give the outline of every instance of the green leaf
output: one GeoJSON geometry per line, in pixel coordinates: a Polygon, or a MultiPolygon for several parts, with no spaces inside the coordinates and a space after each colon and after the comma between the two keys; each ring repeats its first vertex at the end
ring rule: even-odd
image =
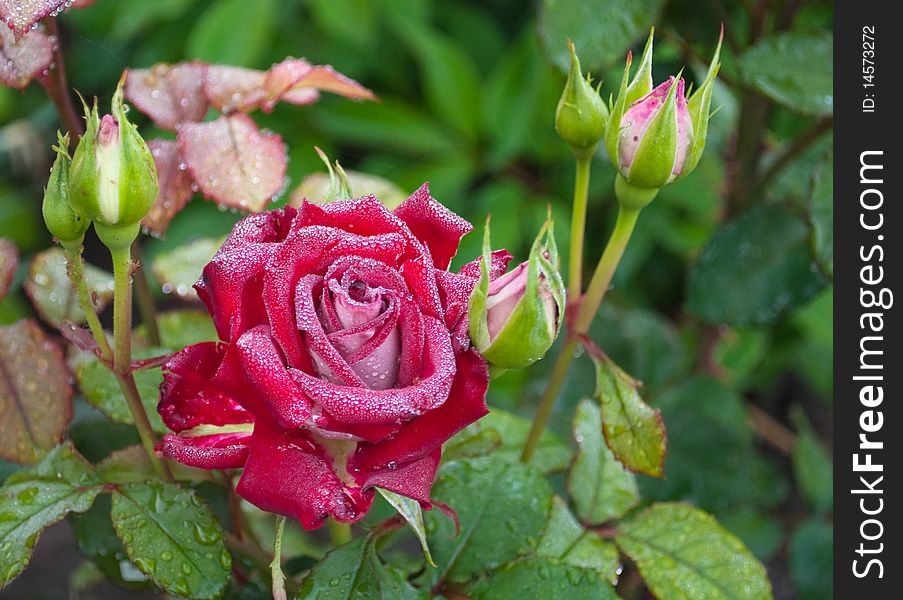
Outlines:
{"type": "MultiPolygon", "coordinates": [[[[83,322],[85,318],[67,273],[67,260],[64,252],[61,248],[53,247],[38,254],[32,259],[23,288],[43,320],[55,327],[59,327],[63,321],[83,322]]],[[[84,270],[87,286],[93,298],[96,312],[101,312],[113,297],[113,278],[111,274],[86,263],[84,270]]]]}
{"type": "Polygon", "coordinates": [[[486,578],[467,588],[467,595],[475,600],[523,600],[529,598],[543,598],[548,599],[567,598],[571,600],[616,600],[618,597],[610,584],[593,572],[580,569],[548,559],[531,558],[508,564],[494,571],[486,578]]]}
{"type": "Polygon", "coordinates": [[[539,34],[547,52],[563,72],[567,70],[569,62],[566,40],[570,38],[575,44],[584,69],[597,72],[617,62],[623,61],[630,46],[640,38],[648,34],[650,27],[657,21],[659,12],[664,4],[664,0],[543,0],[539,18],[539,34]]]}
{"type": "Polygon", "coordinates": [[[254,2],[243,0],[225,0],[211,4],[197,20],[186,41],[186,55],[208,62],[247,67],[260,67],[259,62],[272,41],[275,25],[280,21],[276,18],[278,3],[274,0],[258,0],[254,2]]]}
{"type": "MultiPolygon", "coordinates": [[[[134,420],[116,379],[112,372],[95,358],[83,352],[72,364],[79,387],[85,399],[109,418],[113,422],[132,425],[134,420]]],[[[154,431],[163,433],[167,430],[156,410],[156,406],[159,398],[159,386],[163,378],[162,371],[158,368],[135,371],[134,376],[138,391],[154,431]]],[[[168,349],[156,348],[134,348],[133,358],[139,359],[160,356],[168,353],[168,349]]]]}
{"type": "Polygon", "coordinates": [[[748,50],[740,57],[739,66],[745,81],[759,92],[794,111],[814,115],[829,115],[833,113],[833,36],[828,30],[813,34],[790,32],[764,39],[748,50]]]}
{"type": "Polygon", "coordinates": [[[767,472],[765,463],[754,451],[752,437],[742,399],[724,383],[707,376],[692,376],[656,398],[655,404],[660,409],[669,434],[669,445],[666,478],[657,480],[644,480],[640,482],[643,497],[653,500],[686,500],[712,511],[720,511],[750,504],[768,506],[775,500],[780,501],[782,494],[775,491],[765,478],[767,472]]]}
{"type": "Polygon", "coordinates": [[[824,286],[825,280],[811,260],[808,244],[808,227],[804,221],[779,206],[758,205],[748,210],[726,223],[709,242],[689,272],[687,307],[692,313],[709,322],[738,326],[771,323],[788,311],[802,305],[824,286]]]}
{"type": "Polygon", "coordinates": [[[635,562],[647,585],[656,597],[671,600],[725,599],[746,600],[763,600],[772,598],[771,586],[763,566],[738,539],[724,529],[709,515],[689,505],[680,503],[665,503],[655,505],[619,525],[615,540],[621,550],[635,562]]]}
{"type": "Polygon", "coordinates": [[[432,493],[433,498],[447,504],[457,513],[462,531],[457,535],[450,519],[439,511],[430,511],[426,516],[429,543],[439,569],[430,573],[435,582],[465,582],[477,574],[494,569],[534,549],[543,531],[551,510],[551,490],[546,478],[525,464],[510,464],[491,456],[487,458],[451,462],[444,464],[432,493]]]}
{"type": "Polygon", "coordinates": [[[210,261],[223,242],[223,238],[199,238],[188,243],[160,253],[152,260],[151,270],[154,276],[160,283],[165,294],[173,294],[179,298],[189,300],[198,300],[197,295],[193,287],[200,277],[203,269],[210,261]]]}
{"type": "Polygon", "coordinates": [[[393,600],[425,600],[430,595],[412,587],[400,572],[382,563],[377,553],[372,536],[360,536],[347,544],[332,550],[318,563],[312,569],[305,579],[296,597],[299,600],[346,600],[353,597],[393,600]]]}
{"type": "Polygon", "coordinates": [[[831,524],[816,520],[810,520],[801,525],[793,534],[790,545],[788,559],[791,576],[799,598],[803,600],[821,600],[825,598],[833,598],[833,578],[828,575],[834,572],[833,555],[833,529],[831,524]]]}
{"type": "Polygon", "coordinates": [[[11,475],[0,490],[0,588],[4,587],[22,572],[29,562],[34,547],[43,529],[60,520],[69,512],[83,512],[89,509],[102,488],[101,482],[93,472],[90,466],[68,442],[49,452],[39,464],[11,475]]]}
{"type": "Polygon", "coordinates": [[[33,320],[21,320],[11,325],[0,327],[0,457],[21,463],[32,463],[62,440],[72,415],[72,389],[61,350],[33,320]]]}
{"type": "Polygon", "coordinates": [[[827,276],[831,277],[833,273],[833,225],[833,162],[830,155],[813,176],[809,202],[809,220],[812,232],[811,242],[816,261],[827,276]]]}
{"type": "Polygon", "coordinates": [[[223,591],[230,578],[231,558],[224,545],[222,528],[214,514],[194,492],[169,484],[154,482],[141,484],[130,484],[119,487],[114,491],[111,514],[113,525],[132,562],[164,590],[174,595],[200,599],[216,597],[223,591]]]}
{"type": "Polygon", "coordinates": [[[648,406],[641,398],[638,391],[639,384],[605,356],[592,356],[596,371],[596,398],[600,401],[603,431],[607,445],[612,450],[614,457],[630,470],[656,477],[661,476],[663,471],[667,441],[664,425],[659,411],[648,406]]]}
{"type": "Polygon", "coordinates": [[[109,496],[101,495],[89,510],[80,515],[70,515],[69,520],[78,543],[80,553],[92,562],[103,575],[118,585],[127,589],[141,590],[151,588],[150,579],[129,561],[122,543],[118,538],[110,520],[111,500],[109,496]]]}
{"type": "MultiPolygon", "coordinates": [[[[114,451],[97,465],[97,473],[106,481],[114,484],[137,483],[160,479],[142,445],[133,445],[122,449],[114,451]]],[[[177,481],[212,481],[211,471],[191,467],[171,460],[167,460],[170,471],[177,481]]]]}
{"type": "Polygon", "coordinates": [[[409,48],[420,68],[421,78],[424,82],[426,99],[432,110],[447,123],[465,135],[471,140],[477,140],[482,122],[481,105],[481,83],[478,70],[469,54],[452,38],[434,30],[401,27],[395,30],[409,48]]]}
{"type": "MultiPolygon", "coordinates": [[[[205,310],[176,310],[158,314],[158,324],[162,345],[172,351],[178,351],[189,345],[209,341],[216,341],[217,335],[211,317],[205,310]]],[[[136,335],[142,338],[146,336],[143,324],[135,329],[136,335]]]]}
{"type": "MultiPolygon", "coordinates": [[[[522,450],[531,426],[531,421],[506,411],[493,407],[490,413],[479,421],[469,426],[450,440],[444,453],[446,460],[479,456],[492,453],[493,459],[513,464],[519,462],[522,450]]],[[[548,473],[565,470],[571,461],[571,451],[567,444],[552,432],[547,431],[542,434],[535,454],[530,465],[543,473],[548,473]]]]}
{"type": "Polygon", "coordinates": [[[574,436],[578,449],[568,479],[568,491],[575,505],[577,514],[585,524],[600,524],[624,515],[640,501],[635,476],[617,461],[604,441],[600,408],[591,400],[583,400],[577,407],[573,422],[574,436]]]}
{"type": "Polygon", "coordinates": [[[594,571],[607,581],[616,584],[621,570],[621,564],[617,548],[612,542],[602,539],[598,534],[586,530],[577,520],[560,497],[554,496],[551,514],[545,531],[537,546],[535,556],[552,559],[566,565],[594,571]]]}
{"type": "Polygon", "coordinates": [[[429,548],[422,510],[419,502],[412,499],[381,488],[377,488],[379,492],[384,498],[405,520],[414,532],[420,543],[425,557],[427,561],[431,566],[436,567],[429,548]]]}

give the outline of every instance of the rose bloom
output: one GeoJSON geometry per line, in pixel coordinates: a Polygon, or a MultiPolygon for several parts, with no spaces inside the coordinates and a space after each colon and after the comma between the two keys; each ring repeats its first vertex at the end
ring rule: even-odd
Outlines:
{"type": "MultiPolygon", "coordinates": [[[[297,211],[289,207],[241,219],[194,286],[212,316],[220,341],[192,345],[175,354],[166,364],[158,410],[171,433],[159,444],[164,455],[191,466],[212,469],[244,468],[236,489],[239,495],[264,510],[293,517],[306,528],[319,527],[328,515],[343,523],[359,520],[368,511],[376,486],[401,494],[430,507],[430,491],[440,459],[442,444],[460,430],[486,414],[487,364],[470,344],[467,332],[467,302],[479,276],[479,259],[454,273],[447,270],[461,238],[472,226],[433,199],[425,184],[391,213],[372,196],[320,205],[305,202],[297,211]]],[[[492,255],[491,278],[499,277],[512,257],[504,250],[492,255]]]]}

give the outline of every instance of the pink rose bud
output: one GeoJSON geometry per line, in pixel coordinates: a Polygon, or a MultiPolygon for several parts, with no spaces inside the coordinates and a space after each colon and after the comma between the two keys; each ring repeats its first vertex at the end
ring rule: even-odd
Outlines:
{"type": "Polygon", "coordinates": [[[542,357],[554,341],[560,328],[564,309],[564,286],[557,268],[557,249],[551,231],[551,222],[547,221],[533,245],[529,259],[495,280],[490,280],[490,262],[488,232],[484,238],[484,255],[481,265],[483,275],[471,295],[468,312],[471,340],[491,365],[501,369],[524,368],[542,357]]]}
{"type": "Polygon", "coordinates": [[[653,37],[651,33],[635,76],[630,82],[632,56],[628,57],[617,100],[613,103],[605,137],[606,150],[619,173],[615,187],[616,195],[622,205],[639,209],[652,201],[660,188],[691,172],[697,165],[704,149],[712,90],[719,66],[720,40],[705,80],[688,99],[685,93],[685,82],[679,73],[653,89],[652,76],[652,57],[653,37]]]}

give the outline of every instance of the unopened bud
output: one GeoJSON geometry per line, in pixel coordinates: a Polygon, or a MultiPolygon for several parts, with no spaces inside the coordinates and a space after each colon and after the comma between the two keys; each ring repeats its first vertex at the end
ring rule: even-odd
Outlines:
{"type": "Polygon", "coordinates": [[[69,201],[69,173],[71,160],[67,151],[68,143],[68,135],[58,134],[58,145],[53,147],[57,154],[44,193],[42,212],[45,223],[51,234],[66,248],[73,248],[81,245],[90,221],[76,214],[71,207],[69,201]]]}
{"type": "Polygon", "coordinates": [[[564,90],[557,106],[555,118],[555,127],[559,136],[578,153],[593,152],[597,143],[603,136],[608,116],[608,108],[600,96],[598,90],[593,88],[589,77],[584,78],[573,42],[569,41],[568,45],[570,52],[570,68],[564,90]]]}

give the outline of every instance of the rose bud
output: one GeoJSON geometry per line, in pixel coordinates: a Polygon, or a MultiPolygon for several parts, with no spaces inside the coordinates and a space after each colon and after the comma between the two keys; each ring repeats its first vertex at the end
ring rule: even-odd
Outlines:
{"type": "Polygon", "coordinates": [[[87,129],[74,153],[71,166],[71,205],[77,213],[95,223],[95,229],[106,245],[130,243],[137,234],[140,220],[145,216],[157,195],[158,187],[155,164],[149,148],[138,133],[136,126],[127,120],[122,98],[123,76],[118,85],[112,101],[112,113],[99,118],[96,102],[90,112],[85,105],[87,129]]]}
{"type": "Polygon", "coordinates": [[[68,141],[68,134],[64,136],[58,132],[58,145],[53,148],[57,153],[44,194],[42,213],[47,228],[54,237],[66,248],[76,248],[81,245],[90,221],[76,214],[72,209],[69,202],[69,172],[71,160],[67,151],[68,141]]]}
{"type": "Polygon", "coordinates": [[[555,126],[557,134],[578,154],[592,154],[595,150],[596,145],[603,135],[608,117],[608,107],[599,95],[598,88],[593,89],[590,76],[583,77],[573,41],[567,40],[570,53],[570,68],[564,90],[557,106],[555,117],[555,126]]]}
{"type": "Polygon", "coordinates": [[[558,259],[551,221],[547,220],[533,244],[528,260],[494,281],[490,281],[489,232],[488,221],[484,241],[484,258],[482,262],[482,276],[470,299],[468,314],[471,338],[476,348],[492,366],[502,369],[523,368],[542,358],[554,341],[560,329],[565,305],[565,288],[557,267],[558,259]]]}
{"type": "MultiPolygon", "coordinates": [[[[417,500],[427,509],[444,442],[488,412],[485,397],[489,379],[487,361],[475,350],[467,336],[466,304],[480,277],[480,261],[472,261],[456,272],[447,269],[462,237],[472,226],[433,199],[425,185],[391,212],[372,196],[317,205],[304,200],[300,206],[249,215],[239,222],[204,271],[195,287],[213,319],[220,341],[191,345],[173,356],[165,366],[158,411],[172,433],[165,436],[160,447],[164,455],[192,466],[211,469],[244,468],[235,491],[260,509],[293,517],[307,529],[319,527],[328,516],[342,522],[358,521],[370,510],[376,486],[417,500]]],[[[505,272],[510,255],[503,251],[491,254],[488,269],[490,278],[505,272]]]]}
{"type": "Polygon", "coordinates": [[[642,208],[654,198],[658,189],[691,172],[697,165],[704,148],[712,90],[719,64],[720,40],[705,81],[689,99],[685,96],[685,83],[681,76],[671,77],[656,88],[652,88],[652,57],[653,35],[650,34],[636,77],[628,84],[632,59],[629,54],[617,99],[612,107],[605,138],[606,148],[619,173],[616,183],[616,195],[621,203],[634,208],[642,208]]]}

